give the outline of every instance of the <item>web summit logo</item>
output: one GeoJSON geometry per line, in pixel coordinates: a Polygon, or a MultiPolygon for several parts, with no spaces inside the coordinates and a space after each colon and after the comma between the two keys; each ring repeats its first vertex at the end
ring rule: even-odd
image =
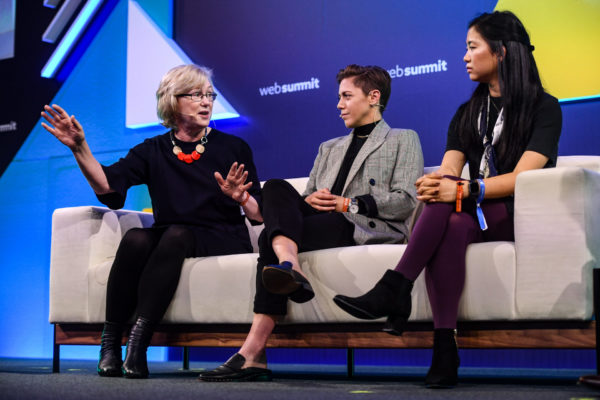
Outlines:
{"type": "Polygon", "coordinates": [[[401,67],[397,64],[394,68],[389,69],[388,72],[392,78],[406,77],[440,72],[444,72],[448,70],[446,61],[438,59],[437,63],[426,64],[422,65],[413,66],[401,67]]]}
{"type": "Polygon", "coordinates": [[[319,79],[314,77],[310,79],[312,80],[294,83],[290,83],[279,85],[276,81],[272,86],[264,87],[259,88],[259,92],[261,96],[276,95],[308,90],[314,90],[319,89],[319,79]]]}
{"type": "Polygon", "coordinates": [[[17,123],[14,121],[10,121],[9,123],[5,124],[0,124],[0,132],[6,132],[17,131],[17,123]]]}

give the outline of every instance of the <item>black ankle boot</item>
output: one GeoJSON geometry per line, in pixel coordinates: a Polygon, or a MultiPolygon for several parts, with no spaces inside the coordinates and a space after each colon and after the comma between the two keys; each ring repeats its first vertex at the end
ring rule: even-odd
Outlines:
{"type": "Polygon", "coordinates": [[[336,295],[333,300],[342,309],[355,317],[363,319],[373,319],[388,316],[386,323],[383,330],[394,335],[401,335],[404,329],[404,326],[411,312],[411,291],[413,286],[413,282],[404,277],[402,273],[392,270],[387,270],[384,275],[371,290],[362,296],[353,298],[341,295],[336,295]]]}
{"type": "Polygon", "coordinates": [[[105,322],[102,334],[101,342],[100,357],[97,367],[97,371],[100,376],[109,377],[118,377],[122,376],[122,372],[121,367],[123,363],[122,360],[121,343],[124,326],[123,324],[109,322],[105,322]]]}
{"type": "Polygon", "coordinates": [[[427,375],[425,379],[425,383],[428,388],[450,388],[456,386],[458,378],[458,370],[460,362],[456,340],[456,330],[452,329],[436,329],[434,332],[434,341],[432,363],[427,375]]]}
{"type": "Polygon", "coordinates": [[[149,374],[147,363],[147,359],[146,352],[153,334],[154,324],[142,317],[138,317],[132,328],[127,342],[126,357],[122,367],[124,376],[128,378],[140,379],[147,378],[149,374]]]}

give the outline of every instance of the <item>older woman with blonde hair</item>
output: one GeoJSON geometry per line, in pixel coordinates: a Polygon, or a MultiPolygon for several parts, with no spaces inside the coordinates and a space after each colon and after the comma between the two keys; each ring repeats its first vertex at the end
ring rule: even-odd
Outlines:
{"type": "Polygon", "coordinates": [[[145,183],[148,187],[155,221],[151,228],[133,228],[124,235],[118,248],[108,281],[105,320],[97,373],[102,376],[124,376],[128,378],[147,378],[148,372],[146,354],[155,326],[163,317],[178,285],[183,262],[186,257],[194,257],[253,252],[243,215],[253,223],[262,223],[260,185],[249,146],[242,139],[208,127],[216,94],[211,81],[211,70],[194,65],[184,65],[172,69],[162,78],[157,92],[158,114],[170,131],[148,139],[132,148],[126,156],[110,166],[101,166],[92,154],[79,121],[58,105],[46,106],[42,116],[48,122],[41,125],[72,151],[79,166],[100,201],[114,210],[123,207],[128,187],[145,183]],[[128,338],[126,356],[123,363],[121,352],[122,334],[133,316],[134,323],[128,338]]]}

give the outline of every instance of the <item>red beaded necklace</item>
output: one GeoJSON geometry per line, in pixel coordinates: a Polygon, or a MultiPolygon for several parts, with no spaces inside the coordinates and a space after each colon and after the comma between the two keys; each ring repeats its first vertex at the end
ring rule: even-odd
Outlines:
{"type": "Polygon", "coordinates": [[[180,147],[176,145],[173,136],[173,131],[170,131],[170,139],[173,145],[173,152],[177,157],[181,161],[190,164],[195,161],[201,158],[202,153],[206,150],[204,144],[208,143],[207,135],[208,137],[208,129],[206,126],[205,131],[205,135],[200,139],[200,143],[196,145],[195,150],[190,154],[184,153],[180,147]]]}

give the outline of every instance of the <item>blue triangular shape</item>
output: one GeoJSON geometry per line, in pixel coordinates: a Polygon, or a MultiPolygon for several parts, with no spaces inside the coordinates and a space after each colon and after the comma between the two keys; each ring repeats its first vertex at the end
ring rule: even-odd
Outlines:
{"type": "MultiPolygon", "coordinates": [[[[128,17],[127,50],[127,77],[126,100],[126,125],[129,129],[156,125],[160,123],[156,113],[156,100],[155,93],[161,78],[169,69],[178,65],[193,63],[190,59],[172,39],[168,38],[137,3],[136,1],[129,0],[128,17]]],[[[240,117],[238,113],[215,87],[218,96],[213,106],[212,120],[240,117]]]]}

